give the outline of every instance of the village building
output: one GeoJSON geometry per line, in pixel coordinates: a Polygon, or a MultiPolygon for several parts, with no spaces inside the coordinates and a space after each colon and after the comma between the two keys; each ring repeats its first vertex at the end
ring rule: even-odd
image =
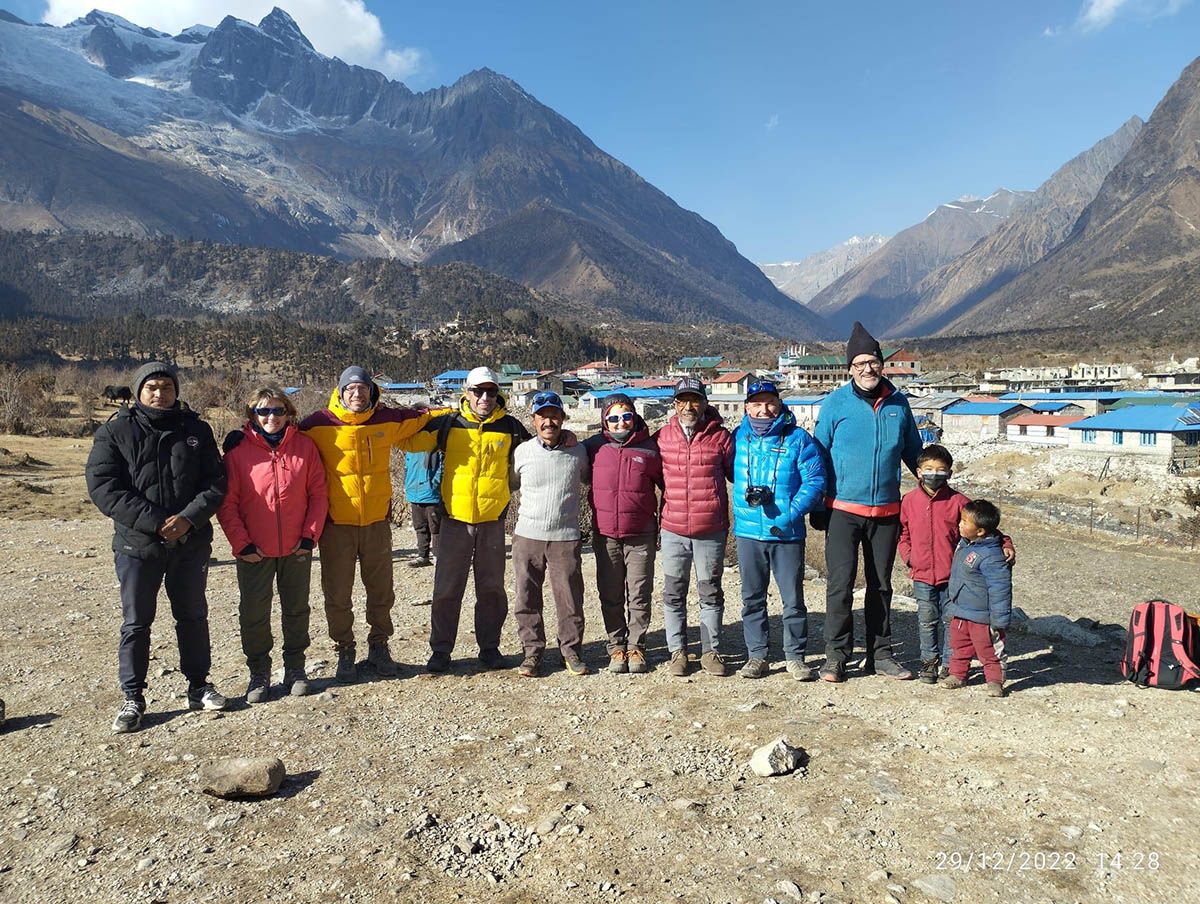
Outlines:
{"type": "Polygon", "coordinates": [[[1006,438],[1011,443],[1045,446],[1067,446],[1069,437],[1067,428],[1072,424],[1084,419],[1084,415],[1058,415],[1034,412],[1029,412],[1011,418],[1006,425],[1006,438]]]}
{"type": "Polygon", "coordinates": [[[985,402],[973,401],[961,401],[943,410],[941,426],[943,440],[953,442],[973,442],[999,439],[1005,436],[1008,422],[1020,414],[1029,412],[1028,408],[1018,403],[994,401],[985,402]]]}
{"type": "Polygon", "coordinates": [[[964,400],[961,395],[952,393],[924,396],[909,396],[909,404],[914,416],[919,422],[923,419],[939,431],[942,426],[942,418],[946,409],[964,400]]]}
{"type": "Polygon", "coordinates": [[[1179,403],[1171,405],[1134,405],[1080,420],[1070,425],[1068,447],[1071,451],[1110,456],[1118,455],[1138,458],[1173,471],[1189,471],[1200,469],[1200,404],[1179,403]]]}
{"type": "Polygon", "coordinates": [[[519,376],[513,378],[512,389],[514,395],[529,393],[535,393],[539,391],[551,391],[561,395],[564,391],[564,381],[562,377],[551,370],[545,370],[532,373],[523,373],[519,376]]]}
{"type": "Polygon", "coordinates": [[[693,376],[703,379],[710,379],[717,375],[721,370],[727,370],[731,368],[730,364],[723,356],[687,356],[679,359],[671,372],[676,377],[693,376]]]}
{"type": "MultiPolygon", "coordinates": [[[[778,356],[778,368],[789,389],[834,388],[846,382],[849,376],[844,354],[808,354],[805,345],[792,345],[783,353],[778,356]]],[[[885,369],[884,376],[898,386],[905,386],[921,376],[921,364],[915,355],[902,348],[893,347],[883,349],[885,369]]]]}
{"type": "Polygon", "coordinates": [[[619,381],[624,377],[623,368],[612,363],[607,358],[602,361],[598,360],[584,364],[575,369],[574,374],[580,379],[594,384],[598,382],[619,381]]]}
{"type": "Polygon", "coordinates": [[[798,425],[811,433],[815,426],[821,405],[826,397],[825,395],[789,395],[782,398],[789,411],[793,414],[798,425]]]}
{"type": "Polygon", "coordinates": [[[966,393],[978,391],[980,387],[979,376],[974,373],[950,371],[931,371],[923,374],[911,380],[906,387],[906,393],[912,396],[944,395],[951,394],[960,396],[966,393]]]}

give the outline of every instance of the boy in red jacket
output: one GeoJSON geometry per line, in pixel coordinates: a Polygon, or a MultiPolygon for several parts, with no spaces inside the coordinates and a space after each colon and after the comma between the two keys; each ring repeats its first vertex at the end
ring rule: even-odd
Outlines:
{"type": "MultiPolygon", "coordinates": [[[[907,493],[901,501],[898,552],[908,567],[918,605],[918,617],[921,665],[917,676],[922,683],[933,684],[947,676],[950,656],[949,638],[945,615],[948,603],[948,589],[954,554],[960,538],[959,530],[960,512],[972,500],[947,484],[953,472],[953,457],[945,447],[935,444],[924,447],[917,459],[918,487],[907,493]]],[[[1009,537],[1001,535],[1005,560],[1011,566],[1015,559],[1015,550],[1009,537]]]]}

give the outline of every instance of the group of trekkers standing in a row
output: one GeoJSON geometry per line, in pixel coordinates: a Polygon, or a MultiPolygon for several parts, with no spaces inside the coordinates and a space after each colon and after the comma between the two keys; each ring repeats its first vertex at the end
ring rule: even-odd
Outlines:
{"type": "MultiPolygon", "coordinates": [[[[891,574],[898,544],[912,568],[920,602],[921,680],[947,678],[946,615],[957,601],[964,619],[980,575],[949,573],[965,498],[945,485],[952,461],[941,446],[924,450],[907,401],[882,375],[882,351],[858,323],[847,345],[848,382],[825,399],[813,436],[797,425],[772,381],[749,385],[743,420],[732,434],[709,404],[702,381],[684,377],[675,387],[672,418],[653,435],[626,394],[605,396],[600,433],[582,441],[563,426],[568,413],[557,393],[537,392],[531,404],[532,433],[508,411],[496,376],[485,366],[470,371],[457,407],[431,410],[397,409],[380,404],[380,389],[361,366],[345,369],[325,408],[301,420],[286,393],[276,385],[257,387],[247,400],[246,424],[225,439],[223,460],[209,425],[180,401],[179,373],[167,363],[153,361],[138,370],[130,386],[134,400],[97,431],[86,474],[91,499],[115,523],[114,549],[123,616],[119,649],[119,680],[124,699],[112,726],[117,733],[137,730],[144,716],[151,627],[162,585],[171,604],[189,709],[222,710],[228,701],[212,684],[206,586],[215,516],[236,558],[241,638],[249,673],[246,702],[269,700],[272,664],[271,600],[277,587],[281,607],[283,688],[292,695],[308,694],[309,594],[312,551],[319,548],[325,615],[337,653],[336,682],[355,682],[359,668],[352,601],[356,565],[366,590],[367,664],[381,678],[398,674],[389,647],[394,601],[390,460],[393,447],[406,452],[406,484],[420,547],[412,565],[435,565],[427,671],[449,670],[469,572],[475,575],[474,633],[482,668],[505,668],[500,636],[507,616],[505,519],[513,488],[521,491],[512,544],[515,619],[523,654],[517,673],[536,678],[544,667],[543,587],[548,577],[556,608],[559,652],[571,675],[590,672],[583,658],[584,596],[579,515],[582,492],[589,493],[598,591],[612,673],[647,673],[646,643],[656,560],[663,574],[662,605],[670,675],[689,673],[687,600],[693,571],[699,595],[700,668],[713,675],[726,675],[722,580],[731,510],[742,589],[742,622],[748,657],[739,674],[756,679],[769,674],[767,587],[773,574],[782,600],[783,652],[788,674],[802,682],[819,676],[805,661],[809,631],[804,596],[806,518],[825,531],[828,580],[823,681],[843,682],[853,649],[852,596],[861,551],[866,573],[864,672],[906,680],[914,675],[894,658],[891,631],[891,574]],[[901,507],[900,466],[917,474],[925,503],[901,507]]],[[[998,533],[985,512],[977,552],[999,545],[998,533]]],[[[991,686],[997,667],[975,644],[991,686]]]]}

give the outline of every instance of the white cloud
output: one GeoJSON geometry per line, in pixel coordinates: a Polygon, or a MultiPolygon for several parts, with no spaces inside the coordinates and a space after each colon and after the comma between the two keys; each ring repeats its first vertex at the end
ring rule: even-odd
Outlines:
{"type": "Polygon", "coordinates": [[[765,124],[765,128],[767,132],[772,132],[780,125],[781,121],[779,114],[771,114],[766,123],[765,124]]]}
{"type": "Polygon", "coordinates": [[[1152,19],[1175,15],[1192,0],[1085,0],[1077,21],[1078,27],[1085,31],[1099,31],[1110,25],[1118,15],[1127,12],[1145,19],[1152,19]]]}
{"type": "Polygon", "coordinates": [[[367,9],[364,0],[168,0],[48,0],[43,21],[60,26],[97,8],[119,15],[139,25],[151,27],[173,34],[196,23],[215,26],[228,14],[257,24],[276,5],[286,9],[319,52],[383,72],[393,78],[406,79],[428,69],[428,54],[419,48],[390,46],[378,17],[367,9]]]}
{"type": "Polygon", "coordinates": [[[1061,26],[1046,26],[1041,35],[1046,38],[1054,38],[1060,35],[1063,30],[1061,26]]]}

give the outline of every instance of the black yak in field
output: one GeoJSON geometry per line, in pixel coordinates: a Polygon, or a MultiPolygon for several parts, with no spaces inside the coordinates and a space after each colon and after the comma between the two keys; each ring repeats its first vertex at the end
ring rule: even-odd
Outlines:
{"type": "Polygon", "coordinates": [[[106,385],[103,391],[103,396],[106,401],[119,404],[127,403],[131,401],[132,395],[130,388],[124,385],[118,386],[106,385]]]}

